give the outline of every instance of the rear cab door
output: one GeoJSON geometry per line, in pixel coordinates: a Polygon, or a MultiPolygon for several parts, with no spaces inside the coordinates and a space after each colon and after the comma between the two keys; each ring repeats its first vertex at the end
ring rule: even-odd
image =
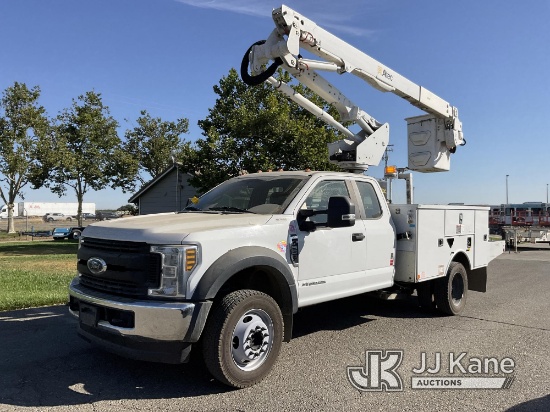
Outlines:
{"type": "Polygon", "coordinates": [[[373,290],[382,289],[393,285],[394,277],[395,249],[396,245],[395,230],[389,209],[384,196],[381,191],[380,186],[375,179],[365,176],[358,176],[352,179],[357,200],[356,205],[356,219],[363,222],[366,238],[364,244],[366,256],[365,263],[366,281],[373,290]]]}

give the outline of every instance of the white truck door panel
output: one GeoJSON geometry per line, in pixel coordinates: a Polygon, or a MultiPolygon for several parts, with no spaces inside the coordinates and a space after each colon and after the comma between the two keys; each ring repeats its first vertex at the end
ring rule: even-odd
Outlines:
{"type": "Polygon", "coordinates": [[[363,222],[365,229],[366,241],[364,245],[366,249],[366,255],[365,268],[368,283],[379,288],[389,287],[393,284],[395,255],[395,231],[391,223],[391,217],[389,211],[380,204],[380,198],[371,182],[357,180],[356,183],[358,189],[359,199],[364,209],[363,222]]]}
{"type": "MultiPolygon", "coordinates": [[[[298,231],[299,254],[298,287],[300,306],[311,304],[353,294],[356,289],[364,287],[365,279],[365,267],[366,255],[364,226],[362,220],[356,220],[355,225],[350,227],[330,228],[323,226],[326,222],[326,215],[320,215],[312,216],[311,220],[318,225],[316,231],[298,231]]],[[[331,196],[349,196],[349,191],[345,180],[328,179],[319,181],[307,196],[302,208],[318,211],[327,210],[328,200],[331,196]]]]}

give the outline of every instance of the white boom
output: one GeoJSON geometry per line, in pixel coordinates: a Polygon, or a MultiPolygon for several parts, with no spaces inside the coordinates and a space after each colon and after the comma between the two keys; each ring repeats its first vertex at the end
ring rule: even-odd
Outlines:
{"type": "Polygon", "coordinates": [[[359,171],[365,170],[371,165],[378,165],[389,141],[389,125],[380,123],[352,102],[330,83],[316,72],[327,71],[341,74],[350,73],[359,77],[373,87],[383,92],[392,92],[429,114],[408,119],[408,145],[409,169],[424,172],[447,171],[450,167],[450,154],[455,152],[457,146],[465,144],[457,109],[425,88],[416,84],[364,53],[318,26],[313,22],[284,5],[272,12],[275,28],[265,41],[260,41],[251,46],[244,56],[241,68],[241,75],[245,84],[254,85],[267,81],[294,101],[344,134],[345,139],[329,144],[329,159],[345,169],[359,171]],[[280,65],[300,82],[338,110],[340,117],[340,122],[283,82],[276,79],[272,76],[280,65]],[[340,123],[350,121],[358,124],[362,130],[355,134],[340,123]],[[314,60],[302,58],[300,48],[324,60],[314,60]],[[247,74],[249,66],[252,75],[247,74]]]}

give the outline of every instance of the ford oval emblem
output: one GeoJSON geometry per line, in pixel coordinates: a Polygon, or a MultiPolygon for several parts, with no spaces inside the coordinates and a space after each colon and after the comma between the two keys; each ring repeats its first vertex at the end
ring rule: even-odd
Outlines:
{"type": "Polygon", "coordinates": [[[106,262],[102,259],[98,257],[93,257],[88,260],[87,265],[88,268],[93,274],[98,275],[103,273],[107,270],[107,266],[106,262]]]}

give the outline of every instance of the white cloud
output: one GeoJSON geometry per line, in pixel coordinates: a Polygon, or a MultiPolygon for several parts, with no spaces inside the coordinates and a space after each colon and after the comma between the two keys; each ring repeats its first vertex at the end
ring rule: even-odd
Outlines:
{"type": "Polygon", "coordinates": [[[270,8],[267,4],[260,1],[242,0],[175,0],[178,2],[194,7],[224,11],[228,11],[236,13],[264,17],[269,16],[269,12],[270,8]]]}
{"type": "MultiPolygon", "coordinates": [[[[369,8],[368,2],[361,0],[350,0],[335,7],[333,0],[283,0],[283,3],[294,9],[327,30],[351,35],[359,37],[367,37],[374,34],[375,30],[365,28],[360,24],[357,23],[357,19],[366,14],[369,8]]],[[[175,0],[178,2],[190,6],[199,8],[216,10],[261,17],[270,18],[270,11],[275,7],[279,7],[280,3],[276,3],[272,1],[250,0],[175,0]]]]}

